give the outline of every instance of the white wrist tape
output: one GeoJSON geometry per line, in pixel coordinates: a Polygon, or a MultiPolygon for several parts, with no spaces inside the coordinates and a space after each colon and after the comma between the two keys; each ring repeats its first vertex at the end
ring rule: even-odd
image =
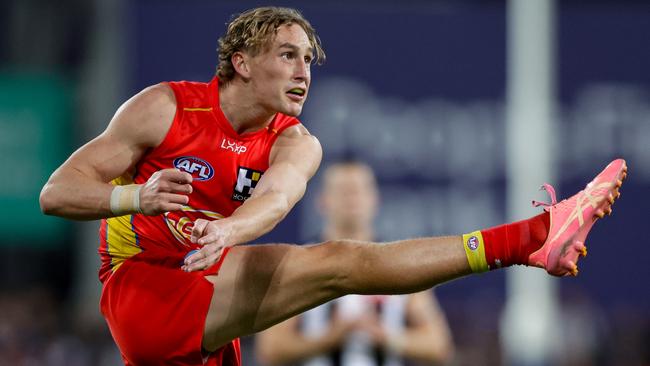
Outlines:
{"type": "Polygon", "coordinates": [[[140,206],[140,193],[141,185],[131,184],[132,185],[117,186],[112,190],[110,201],[110,209],[113,214],[117,216],[136,213],[142,213],[140,206]]]}

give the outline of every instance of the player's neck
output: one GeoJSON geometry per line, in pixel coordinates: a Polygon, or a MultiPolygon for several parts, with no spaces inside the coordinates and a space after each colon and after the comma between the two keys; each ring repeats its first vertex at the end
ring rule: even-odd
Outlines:
{"type": "Polygon", "coordinates": [[[234,80],[226,87],[220,85],[219,96],[219,104],[224,114],[235,131],[239,134],[256,131],[266,127],[273,119],[276,113],[265,108],[250,97],[251,92],[246,90],[245,86],[237,85],[238,81],[234,80]]]}
{"type": "Polygon", "coordinates": [[[357,240],[364,241],[371,241],[375,239],[372,227],[370,225],[362,226],[343,226],[329,225],[324,229],[322,236],[324,240],[347,239],[357,240]]]}

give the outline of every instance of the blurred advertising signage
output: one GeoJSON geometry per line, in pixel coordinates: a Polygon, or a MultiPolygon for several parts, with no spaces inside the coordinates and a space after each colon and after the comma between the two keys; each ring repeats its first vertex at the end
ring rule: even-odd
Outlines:
{"type": "Polygon", "coordinates": [[[0,181],[0,246],[31,246],[50,247],[63,242],[63,237],[69,224],[65,220],[43,215],[40,211],[38,198],[41,189],[48,177],[67,156],[69,152],[71,136],[71,114],[72,88],[62,77],[41,73],[20,73],[0,72],[0,165],[3,169],[0,181]]]}

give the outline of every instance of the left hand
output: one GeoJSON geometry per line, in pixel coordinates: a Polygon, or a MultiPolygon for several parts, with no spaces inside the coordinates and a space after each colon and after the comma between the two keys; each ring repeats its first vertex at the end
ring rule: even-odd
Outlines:
{"type": "Polygon", "coordinates": [[[231,228],[225,220],[217,220],[211,221],[203,219],[197,219],[194,224],[190,238],[191,242],[202,245],[203,247],[191,255],[185,258],[182,270],[189,272],[207,269],[214,264],[218,262],[222,255],[225,248],[229,247],[235,244],[227,240],[231,235],[231,228]]]}

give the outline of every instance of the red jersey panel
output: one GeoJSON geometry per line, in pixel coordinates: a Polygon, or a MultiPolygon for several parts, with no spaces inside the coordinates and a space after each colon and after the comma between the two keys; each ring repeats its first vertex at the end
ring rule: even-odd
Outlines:
{"type": "Polygon", "coordinates": [[[163,142],[145,155],[137,165],[133,176],[116,179],[113,184],[145,183],[153,173],[159,170],[173,167],[189,173],[194,177],[189,202],[180,212],[169,212],[158,216],[128,215],[101,220],[99,252],[102,262],[99,279],[104,282],[126,259],[142,251],[186,252],[199,246],[190,243],[189,239],[193,223],[197,218],[216,219],[230,216],[252,193],[261,177],[269,165],[269,156],[272,145],[283,130],[299,123],[298,119],[278,113],[266,128],[250,133],[238,134],[229,123],[219,105],[218,81],[216,77],[209,83],[202,83],[182,81],[169,83],[175,94],[177,106],[176,116],[163,142]]]}

